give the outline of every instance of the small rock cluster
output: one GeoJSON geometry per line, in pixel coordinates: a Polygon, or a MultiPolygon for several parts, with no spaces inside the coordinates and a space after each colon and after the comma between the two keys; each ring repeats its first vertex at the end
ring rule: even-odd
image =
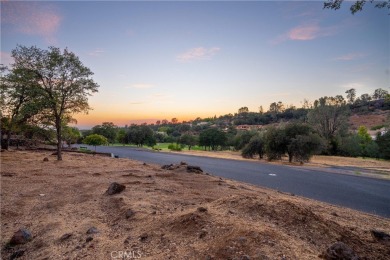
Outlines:
{"type": "Polygon", "coordinates": [[[114,183],[111,183],[107,191],[106,192],[107,195],[112,195],[120,193],[126,188],[126,186],[118,183],[116,182],[112,182],[114,183]]]}
{"type": "Polygon", "coordinates": [[[187,172],[192,173],[199,174],[203,174],[203,170],[198,166],[189,165],[185,162],[180,162],[180,164],[174,164],[164,165],[160,168],[167,170],[173,170],[185,167],[187,172]]]}
{"type": "Polygon", "coordinates": [[[360,259],[358,255],[348,246],[342,242],[337,242],[332,245],[321,255],[319,256],[327,260],[345,259],[356,260],[360,259]]]}

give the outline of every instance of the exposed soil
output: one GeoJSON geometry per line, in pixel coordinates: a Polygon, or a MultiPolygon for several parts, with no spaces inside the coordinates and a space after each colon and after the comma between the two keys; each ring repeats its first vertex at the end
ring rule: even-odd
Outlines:
{"type": "Polygon", "coordinates": [[[361,126],[365,126],[368,130],[373,127],[380,125],[383,125],[386,121],[390,113],[390,111],[376,110],[375,112],[371,112],[366,114],[354,114],[349,117],[349,121],[351,128],[351,129],[356,130],[361,126]]]}
{"type": "Polygon", "coordinates": [[[361,259],[390,259],[390,240],[379,241],[371,235],[370,230],[378,230],[390,234],[390,220],[376,216],[250,185],[205,174],[187,173],[185,165],[173,170],[164,170],[158,165],[144,165],[143,162],[73,153],[64,153],[64,161],[58,161],[48,152],[16,151],[1,152],[1,246],[2,260],[19,256],[19,259],[119,259],[120,253],[126,251],[128,259],[138,258],[147,259],[317,259],[331,245],[339,240],[352,249],[361,259]],[[22,227],[32,232],[32,240],[24,244],[13,246],[7,245],[14,233],[22,227]],[[122,192],[112,195],[105,194],[113,181],[126,186],[122,192]]]}

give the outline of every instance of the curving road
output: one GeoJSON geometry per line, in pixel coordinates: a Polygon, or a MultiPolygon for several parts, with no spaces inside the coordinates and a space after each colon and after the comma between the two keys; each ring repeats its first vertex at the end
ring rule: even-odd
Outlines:
{"type": "MultiPolygon", "coordinates": [[[[390,216],[390,181],[358,176],[331,173],[319,168],[305,168],[301,167],[269,164],[262,163],[257,161],[251,162],[186,155],[173,153],[155,152],[141,149],[126,147],[116,147],[102,146],[97,148],[97,152],[105,152],[112,153],[122,158],[128,158],[145,162],[163,165],[185,161],[189,164],[199,166],[205,171],[214,175],[278,190],[284,192],[292,193],[301,196],[370,213],[389,218],[390,216]]],[[[93,150],[95,148],[91,147],[89,149],[93,150]]]]}

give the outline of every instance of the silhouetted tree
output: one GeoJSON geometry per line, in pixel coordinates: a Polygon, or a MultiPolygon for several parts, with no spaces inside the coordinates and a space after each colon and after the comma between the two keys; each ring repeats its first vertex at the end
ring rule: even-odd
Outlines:
{"type": "MultiPolygon", "coordinates": [[[[389,0],[385,1],[364,0],[363,0],[360,0],[356,1],[351,5],[350,10],[352,14],[356,14],[355,13],[363,10],[363,6],[368,2],[372,3],[375,2],[375,7],[380,8],[385,8],[390,9],[390,2],[389,0]]],[[[336,10],[340,9],[341,5],[342,4],[344,0],[328,0],[324,2],[324,9],[331,9],[336,10]]]]}
{"type": "Polygon", "coordinates": [[[347,95],[347,99],[350,104],[353,104],[355,100],[356,94],[356,90],[353,88],[350,89],[345,92],[347,95]]]}

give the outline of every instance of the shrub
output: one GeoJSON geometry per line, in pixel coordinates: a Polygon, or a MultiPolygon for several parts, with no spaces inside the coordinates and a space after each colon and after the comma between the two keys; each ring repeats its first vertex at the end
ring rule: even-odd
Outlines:
{"type": "Polygon", "coordinates": [[[258,155],[259,155],[259,159],[262,159],[264,154],[264,143],[263,139],[259,136],[253,136],[250,140],[248,144],[246,144],[241,153],[242,157],[247,158],[253,158],[253,156],[258,155]]]}
{"type": "Polygon", "coordinates": [[[182,151],[182,149],[181,145],[180,145],[176,143],[177,144],[170,144],[168,147],[169,150],[176,151],[182,151]]]}

